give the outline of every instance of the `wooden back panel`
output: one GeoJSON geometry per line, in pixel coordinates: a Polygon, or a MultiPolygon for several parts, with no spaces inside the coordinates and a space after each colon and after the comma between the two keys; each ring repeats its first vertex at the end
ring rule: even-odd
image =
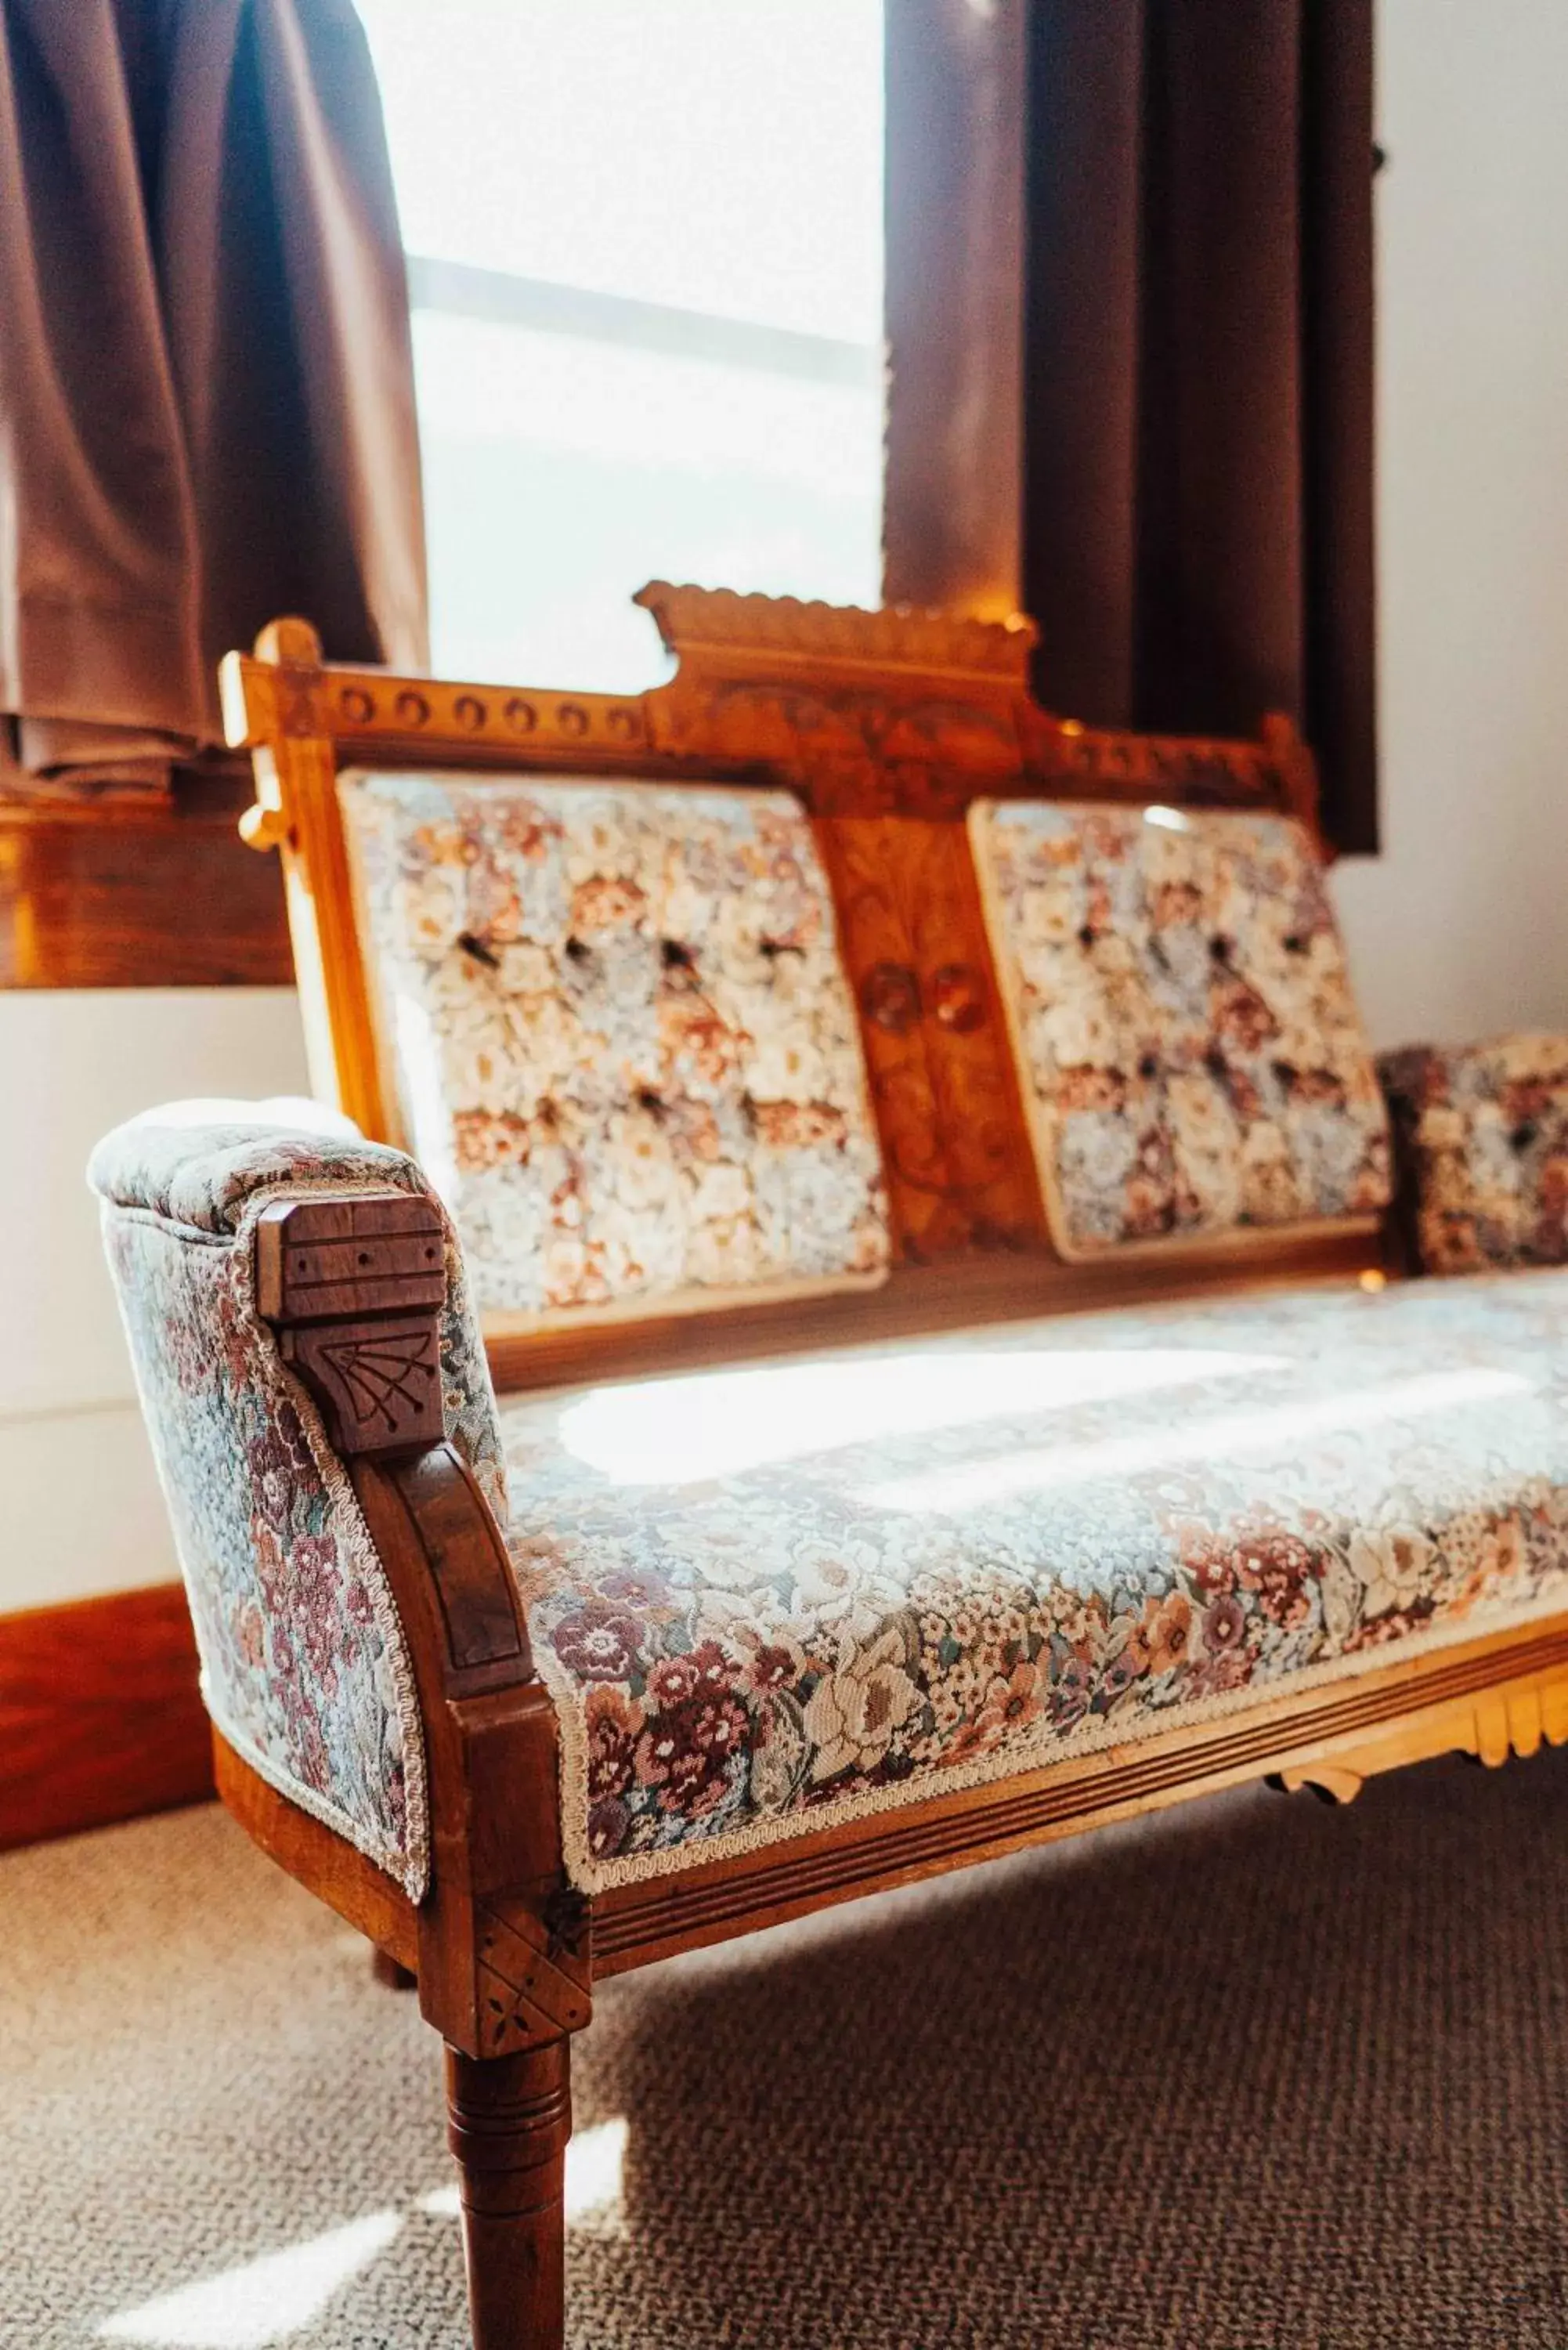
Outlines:
{"type": "Polygon", "coordinates": [[[1367,1264],[1376,1249],[1366,1235],[1305,1241],[1259,1231],[1179,1248],[1156,1263],[1064,1265],[1048,1238],[964,827],[978,796],[1085,798],[1287,810],[1316,827],[1312,759],[1287,720],[1269,719],[1259,743],[1147,736],[1085,727],[1042,711],[1028,690],[1033,628],[903,610],[865,611],[654,583],[639,594],[678,665],[670,681],[634,697],[453,683],[323,661],[319,639],[305,621],[282,619],[223,665],[223,708],[230,745],[253,752],[258,798],[244,827],[254,846],[281,847],[313,1083],[378,1139],[396,1136],[383,1086],[336,783],[339,764],[555,773],[788,786],[810,809],[832,887],[881,1131],[898,1263],[886,1291],[503,1338],[491,1350],[502,1385],[606,1375],[784,1348],[1367,1264]]]}

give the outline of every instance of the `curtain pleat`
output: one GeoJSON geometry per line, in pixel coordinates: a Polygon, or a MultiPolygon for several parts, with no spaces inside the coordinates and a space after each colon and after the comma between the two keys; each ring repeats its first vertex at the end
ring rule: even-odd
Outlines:
{"type": "Polygon", "coordinates": [[[213,672],[220,655],[285,609],[308,614],[334,656],[421,667],[427,656],[423,526],[405,272],[379,97],[363,30],[347,0],[0,0],[0,700],[24,770],[94,778],[184,757],[220,738],[213,672]]]}
{"type": "Polygon", "coordinates": [[[1372,0],[1032,0],[1025,329],[1024,589],[1042,629],[1040,689],[1052,706],[1094,723],[1251,733],[1269,708],[1294,714],[1320,754],[1329,833],[1345,848],[1376,847],[1372,484],[1372,0]]]}

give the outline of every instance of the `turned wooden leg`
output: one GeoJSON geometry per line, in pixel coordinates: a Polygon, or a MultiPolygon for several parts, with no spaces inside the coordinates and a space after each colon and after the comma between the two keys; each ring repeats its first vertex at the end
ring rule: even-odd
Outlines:
{"type": "Polygon", "coordinates": [[[458,2164],[474,2350],[560,2350],[564,2338],[565,2157],[570,2133],[569,2041],[566,2036],[522,2054],[479,2060],[446,2050],[450,2144],[458,2164]]]}

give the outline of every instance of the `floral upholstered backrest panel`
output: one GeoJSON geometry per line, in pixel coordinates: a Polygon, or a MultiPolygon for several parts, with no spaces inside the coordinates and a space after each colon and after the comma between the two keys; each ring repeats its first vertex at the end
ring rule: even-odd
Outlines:
{"type": "Polygon", "coordinates": [[[1381,1056],[1379,1067],[1405,1162],[1416,1244],[1423,1271],[1457,1274],[1512,1265],[1568,1263],[1568,1035],[1521,1033],[1456,1048],[1412,1047],[1381,1056]]]}
{"type": "Polygon", "coordinates": [[[792,795],[774,791],[356,772],[340,781],[362,935],[379,1000],[384,1058],[410,1143],[453,1210],[482,1311],[540,1322],[714,1305],[729,1298],[858,1284],[884,1277],[889,1257],[882,1170],[852,996],[839,958],[832,900],[805,814],[792,795]]]}
{"type": "Polygon", "coordinates": [[[1278,815],[1028,802],[978,803],[970,828],[1053,1238],[1066,1258],[1112,1248],[1221,1235],[1244,1227],[1318,1225],[1369,1219],[1386,1204],[1391,1183],[1386,1116],[1312,839],[1297,820],[1278,815]]]}

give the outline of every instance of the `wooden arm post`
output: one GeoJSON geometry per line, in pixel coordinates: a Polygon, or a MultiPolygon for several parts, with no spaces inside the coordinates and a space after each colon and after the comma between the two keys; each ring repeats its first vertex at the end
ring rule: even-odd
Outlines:
{"type": "Polygon", "coordinates": [[[556,1719],[534,1670],[527,1630],[500,1531],[470,1468],[444,1436],[439,1323],[445,1295],[444,1235],[435,1202],[419,1195],[394,1193],[273,1203],[257,1219],[258,1309],[275,1329],[282,1356],[319,1406],[328,1439],[344,1463],[394,1596],[410,1649],[425,1733],[432,1844],[431,1888],[419,1912],[418,1971],[421,2010],[447,2041],[451,2146],[459,2164],[475,2350],[556,2350],[563,2329],[564,2156],[570,2127],[568,2036],[589,2021],[591,1971],[587,1905],[567,1887],[561,1866],[556,1719]]]}

